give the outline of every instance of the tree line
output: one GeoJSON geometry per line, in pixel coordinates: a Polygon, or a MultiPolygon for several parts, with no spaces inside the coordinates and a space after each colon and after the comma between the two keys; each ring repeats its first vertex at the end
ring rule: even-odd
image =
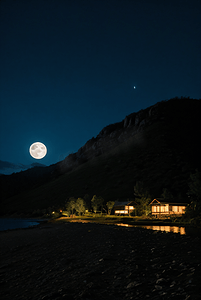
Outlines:
{"type": "MultiPolygon", "coordinates": [[[[79,197],[79,198],[70,197],[69,199],[70,200],[66,202],[65,207],[66,210],[62,212],[65,214],[69,216],[71,215],[78,214],[79,216],[84,214],[86,212],[87,208],[86,201],[82,198],[79,197]]],[[[91,206],[93,210],[94,213],[100,212],[103,213],[104,207],[104,199],[100,196],[98,196],[94,195],[91,200],[91,206]]],[[[112,209],[115,203],[115,201],[108,201],[106,204],[108,214],[111,214],[112,209]]]]}
{"type": "MultiPolygon", "coordinates": [[[[186,209],[185,217],[190,218],[196,218],[201,219],[201,173],[196,169],[195,173],[190,174],[190,178],[188,183],[189,189],[187,195],[189,198],[189,203],[186,209]]],[[[147,187],[146,187],[142,181],[137,181],[134,187],[135,204],[135,208],[131,215],[144,216],[142,215],[148,216],[151,212],[150,202],[152,201],[152,198],[147,187]]],[[[89,208],[87,204],[89,195],[85,195],[85,198],[78,198],[72,197],[66,202],[65,207],[65,211],[62,213],[68,216],[76,214],[80,216],[84,214],[89,208]]],[[[100,196],[94,195],[90,201],[90,205],[94,213],[106,213],[110,215],[114,206],[115,201],[109,201],[105,204],[104,199],[100,196]]],[[[174,198],[170,191],[165,187],[162,192],[161,197],[165,200],[169,200],[174,201],[174,198]]]]}

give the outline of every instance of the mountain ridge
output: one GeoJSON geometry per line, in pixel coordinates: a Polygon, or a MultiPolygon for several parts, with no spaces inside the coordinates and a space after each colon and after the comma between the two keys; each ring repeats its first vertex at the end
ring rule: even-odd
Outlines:
{"type": "Polygon", "coordinates": [[[96,137],[89,140],[75,153],[71,154],[64,159],[60,164],[61,168],[67,166],[71,167],[71,159],[75,163],[76,159],[79,163],[85,162],[95,156],[98,156],[104,153],[110,149],[117,146],[125,141],[130,137],[134,135],[140,131],[146,126],[156,120],[157,108],[160,102],[152,106],[142,110],[136,113],[132,113],[127,116],[120,122],[108,125],[102,129],[96,137]]]}
{"type": "Polygon", "coordinates": [[[120,122],[104,127],[96,137],[89,140],[75,153],[69,155],[62,161],[48,167],[32,169],[8,176],[1,176],[0,180],[2,187],[2,197],[1,210],[3,214],[11,207],[10,211],[31,211],[35,208],[42,209],[64,205],[69,197],[83,197],[87,194],[91,197],[95,194],[103,196],[106,201],[133,197],[133,187],[136,181],[142,180],[155,198],[162,193],[163,188],[168,188],[177,199],[181,198],[186,200],[186,194],[188,187],[188,181],[190,173],[201,168],[199,151],[201,122],[199,117],[201,105],[201,101],[196,99],[182,98],[175,98],[167,101],[161,101],[150,107],[127,116],[120,122]]]}

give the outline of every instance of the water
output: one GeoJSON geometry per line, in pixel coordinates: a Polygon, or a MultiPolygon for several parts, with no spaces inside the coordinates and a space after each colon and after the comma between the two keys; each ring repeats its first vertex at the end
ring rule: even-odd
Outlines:
{"type": "Polygon", "coordinates": [[[0,231],[4,231],[10,229],[15,229],[26,228],[37,225],[40,223],[36,220],[27,219],[23,219],[5,218],[0,218],[0,231]]]}
{"type": "MultiPolygon", "coordinates": [[[[187,234],[186,230],[187,228],[183,226],[176,226],[158,225],[133,225],[122,223],[118,223],[114,224],[110,223],[104,223],[107,225],[114,225],[126,227],[139,227],[156,231],[160,231],[167,232],[177,233],[181,235],[185,235],[187,234]]],[[[90,221],[86,220],[74,219],[76,220],[71,220],[71,222],[75,222],[90,223],[90,221]]],[[[192,230],[195,232],[195,229],[192,230]]]]}
{"type": "Polygon", "coordinates": [[[181,235],[185,235],[186,233],[186,228],[182,226],[183,227],[177,226],[167,226],[152,225],[146,226],[148,225],[132,225],[120,223],[121,224],[115,224],[119,226],[132,227],[142,227],[142,228],[154,230],[159,231],[168,232],[179,233],[181,235]]]}

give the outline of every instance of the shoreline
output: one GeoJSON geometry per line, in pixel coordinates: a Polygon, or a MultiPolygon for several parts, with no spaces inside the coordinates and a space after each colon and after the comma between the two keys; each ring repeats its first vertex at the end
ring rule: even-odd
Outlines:
{"type": "Polygon", "coordinates": [[[77,217],[77,215],[75,218],[63,217],[61,217],[54,219],[49,220],[48,222],[53,223],[68,223],[75,222],[86,223],[84,222],[90,223],[110,225],[116,225],[120,223],[130,226],[137,226],[141,227],[146,226],[160,226],[181,227],[185,227],[190,234],[192,235],[199,236],[201,237],[201,228],[197,226],[190,224],[182,222],[166,222],[163,220],[144,220],[142,219],[135,221],[129,219],[123,218],[118,218],[118,220],[112,219],[103,218],[99,217],[95,218],[77,217]]]}
{"type": "Polygon", "coordinates": [[[1,230],[0,231],[1,232],[16,230],[33,228],[37,227],[43,224],[47,224],[70,223],[87,223],[96,224],[122,226],[147,228],[145,229],[160,231],[172,232],[180,234],[185,234],[193,236],[197,236],[201,238],[201,227],[186,223],[182,222],[167,222],[164,220],[153,220],[141,219],[135,220],[128,218],[122,217],[118,218],[96,217],[88,217],[82,216],[70,217],[66,217],[62,216],[57,218],[51,218],[47,219],[43,218],[22,218],[4,216],[0,218],[1,219],[10,219],[17,220],[34,221],[38,223],[38,224],[27,227],[21,228],[15,228],[11,229],[1,230]],[[184,228],[185,233],[174,230],[165,230],[164,227],[177,228],[184,228]],[[157,227],[161,227],[163,229],[157,229],[157,227]],[[156,228],[150,228],[154,226],[156,228]]]}
{"type": "Polygon", "coordinates": [[[86,215],[82,216],[77,216],[69,217],[63,216],[63,215],[56,218],[50,217],[46,217],[42,216],[36,217],[31,216],[22,214],[18,215],[19,214],[14,214],[12,215],[4,215],[0,216],[0,218],[14,219],[29,220],[46,221],[48,222],[64,220],[72,220],[79,219],[88,221],[89,220],[92,222],[96,222],[102,224],[106,221],[113,224],[118,222],[125,223],[132,225],[152,225],[183,226],[189,226],[193,228],[196,228],[201,229],[201,226],[185,221],[175,221],[163,218],[152,218],[144,217],[146,218],[141,217],[119,216],[114,215],[100,216],[102,215],[96,216],[97,215],[89,216],[86,215]]]}

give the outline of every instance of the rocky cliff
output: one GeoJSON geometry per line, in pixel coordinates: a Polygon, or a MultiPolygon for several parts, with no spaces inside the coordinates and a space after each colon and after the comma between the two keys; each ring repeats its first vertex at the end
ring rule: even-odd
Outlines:
{"type": "Polygon", "coordinates": [[[101,155],[122,144],[128,144],[139,132],[144,130],[145,128],[158,121],[161,121],[165,118],[161,114],[160,106],[163,104],[160,102],[146,109],[140,111],[136,113],[133,113],[125,117],[125,119],[120,122],[113,124],[111,124],[103,128],[96,138],[93,138],[87,141],[85,145],[80,148],[76,153],[70,155],[57,165],[61,172],[68,171],[81,164],[88,161],[93,158],[101,155]]]}

